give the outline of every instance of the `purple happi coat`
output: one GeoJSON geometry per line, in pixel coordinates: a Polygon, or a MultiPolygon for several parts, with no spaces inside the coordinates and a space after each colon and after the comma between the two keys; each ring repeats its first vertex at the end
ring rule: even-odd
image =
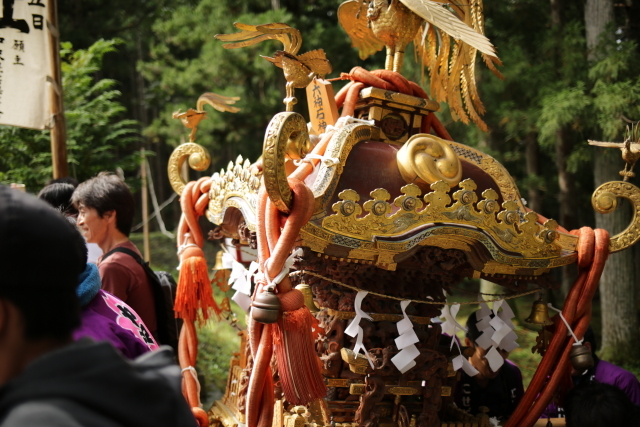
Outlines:
{"type": "Polygon", "coordinates": [[[73,336],[75,340],[88,336],[96,341],[108,341],[127,358],[133,359],[144,353],[158,348],[157,344],[135,311],[119,299],[101,289],[92,300],[81,308],[81,326],[75,330],[73,336]]]}

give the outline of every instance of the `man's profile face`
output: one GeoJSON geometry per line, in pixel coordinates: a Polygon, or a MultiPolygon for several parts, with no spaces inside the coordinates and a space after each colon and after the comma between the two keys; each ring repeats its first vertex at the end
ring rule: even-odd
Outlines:
{"type": "MultiPolygon", "coordinates": [[[[486,358],[487,351],[478,345],[474,345],[474,351],[473,355],[469,359],[469,361],[479,373],[477,377],[479,379],[492,379],[498,376],[499,368],[497,372],[492,371],[490,367],[489,362],[486,358]]],[[[502,359],[507,359],[509,353],[503,350],[498,350],[499,354],[504,358],[502,359]]],[[[472,345],[471,341],[467,337],[466,342],[467,345],[472,345]]]]}
{"type": "Polygon", "coordinates": [[[86,206],[81,204],[78,209],[77,224],[78,227],[88,243],[94,243],[99,244],[107,238],[109,219],[115,212],[106,212],[102,218],[96,209],[86,206]]]}

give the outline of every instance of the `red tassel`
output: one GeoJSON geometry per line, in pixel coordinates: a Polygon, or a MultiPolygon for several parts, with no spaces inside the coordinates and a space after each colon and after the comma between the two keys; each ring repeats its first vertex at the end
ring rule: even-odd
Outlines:
{"type": "Polygon", "coordinates": [[[316,399],[324,398],[327,392],[321,372],[317,354],[315,351],[311,328],[312,322],[312,315],[304,305],[304,299],[299,290],[293,290],[280,297],[284,312],[273,330],[274,346],[282,388],[287,401],[295,405],[305,405],[316,399]]]}
{"type": "Polygon", "coordinates": [[[210,284],[211,282],[208,275],[208,269],[202,249],[196,246],[192,246],[185,249],[181,256],[181,265],[174,307],[177,316],[187,321],[192,323],[197,320],[207,321],[211,309],[218,317],[221,312],[213,297],[213,292],[210,284]]]}

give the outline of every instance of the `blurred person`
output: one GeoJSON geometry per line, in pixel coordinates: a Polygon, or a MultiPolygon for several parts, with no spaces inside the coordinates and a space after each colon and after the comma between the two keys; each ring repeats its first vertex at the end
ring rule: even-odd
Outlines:
{"type": "Polygon", "coordinates": [[[69,184],[76,188],[79,184],[78,180],[72,177],[66,176],[68,177],[57,178],[49,180],[46,184],[46,186],[58,183],[69,184]]]}
{"type": "Polygon", "coordinates": [[[472,377],[462,371],[462,377],[457,386],[455,396],[455,402],[458,407],[474,415],[479,413],[479,406],[489,407],[488,415],[505,421],[513,412],[524,394],[524,389],[521,371],[517,366],[507,359],[508,353],[502,350],[498,350],[501,356],[505,359],[505,363],[495,372],[491,370],[489,363],[485,356],[490,348],[486,350],[475,343],[481,334],[477,327],[476,311],[469,316],[466,326],[467,330],[465,341],[465,345],[473,349],[473,354],[468,359],[469,363],[478,371],[477,375],[472,377]]]}
{"type": "Polygon", "coordinates": [[[113,251],[118,248],[130,250],[141,257],[139,250],[129,239],[134,213],[134,198],[127,185],[116,175],[103,172],[97,176],[80,184],[73,193],[72,202],[79,212],[77,224],[87,241],[98,244],[104,254],[97,263],[102,281],[102,289],[122,300],[134,309],[148,327],[153,336],[157,339],[157,323],[153,291],[148,278],[142,266],[131,255],[113,251]]]}
{"type": "MultiPolygon", "coordinates": [[[[76,187],[69,182],[62,182],[63,179],[53,181],[61,181],[51,183],[42,188],[37,197],[44,200],[69,218],[75,223],[77,218],[78,212],[71,202],[72,195],[76,187]]],[[[96,264],[102,253],[101,249],[96,244],[87,242],[88,256],[88,261],[92,263],[96,264]]]]}
{"type": "Polygon", "coordinates": [[[113,427],[120,426],[159,427],[196,426],[195,420],[180,391],[180,368],[172,363],[172,351],[168,348],[149,353],[133,362],[127,362],[109,343],[96,343],[87,339],[73,342],[72,331],[80,325],[79,305],[76,293],[79,277],[86,267],[84,242],[77,230],[59,213],[36,197],[0,186],[0,296],[0,427],[37,426],[94,426],[113,427]]]}
{"type": "Polygon", "coordinates": [[[74,191],[75,187],[70,184],[62,183],[53,183],[42,188],[37,197],[45,201],[55,208],[65,216],[70,216],[74,218],[77,216],[78,212],[71,202],[71,198],[74,191]]]}
{"type": "Polygon", "coordinates": [[[567,395],[565,400],[566,422],[566,427],[638,427],[640,423],[638,408],[620,388],[609,384],[599,383],[577,385],[567,395]]]}
{"type": "MultiPolygon", "coordinates": [[[[583,336],[583,343],[591,352],[594,362],[594,366],[583,372],[578,372],[575,368],[571,367],[571,376],[574,385],[585,385],[593,383],[599,383],[608,384],[617,387],[624,392],[633,404],[640,406],[640,383],[634,374],[609,362],[599,359],[595,352],[597,344],[593,330],[590,325],[583,336]]],[[[566,406],[559,402],[551,402],[544,411],[542,418],[562,418],[566,416],[566,406]]]]}

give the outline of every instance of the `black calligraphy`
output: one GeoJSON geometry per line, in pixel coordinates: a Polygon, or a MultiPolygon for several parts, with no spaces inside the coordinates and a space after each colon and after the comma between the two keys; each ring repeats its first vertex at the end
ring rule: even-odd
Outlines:
{"type": "Polygon", "coordinates": [[[20,40],[14,40],[14,42],[13,49],[16,50],[24,52],[24,41],[20,40]]]}
{"type": "Polygon", "coordinates": [[[23,33],[29,33],[30,29],[28,24],[26,20],[22,19],[13,19],[14,7],[14,0],[3,0],[3,16],[0,20],[0,28],[11,28],[16,29],[23,33]]]}
{"type": "Polygon", "coordinates": [[[313,92],[312,90],[313,100],[313,104],[316,111],[315,118],[318,122],[318,129],[319,133],[325,133],[327,125],[325,117],[322,94],[321,93],[320,86],[314,80],[313,92]]]}
{"type": "Polygon", "coordinates": [[[24,65],[21,61],[21,60],[20,56],[16,55],[15,60],[14,65],[24,65]]]}

